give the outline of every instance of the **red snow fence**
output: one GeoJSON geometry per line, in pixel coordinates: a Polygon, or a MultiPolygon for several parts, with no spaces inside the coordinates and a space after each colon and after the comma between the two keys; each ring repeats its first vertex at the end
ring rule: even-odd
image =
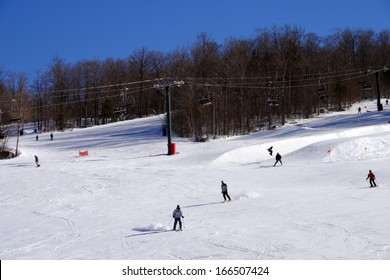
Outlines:
{"type": "Polygon", "coordinates": [[[88,150],[84,150],[86,151],[79,151],[79,156],[88,156],[89,154],[88,155],[88,150]]]}

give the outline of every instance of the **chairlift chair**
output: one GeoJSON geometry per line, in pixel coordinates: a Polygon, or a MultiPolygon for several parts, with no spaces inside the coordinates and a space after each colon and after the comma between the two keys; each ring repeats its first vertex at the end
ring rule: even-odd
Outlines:
{"type": "Polygon", "coordinates": [[[320,100],[325,101],[328,99],[328,94],[322,94],[319,96],[320,100]]]}
{"type": "Polygon", "coordinates": [[[364,91],[368,91],[372,89],[370,82],[366,81],[364,81],[363,84],[363,89],[364,91]]]}
{"type": "Polygon", "coordinates": [[[211,105],[212,103],[213,98],[212,98],[208,96],[204,97],[202,97],[198,99],[198,102],[199,104],[204,106],[211,105]]]}
{"type": "Polygon", "coordinates": [[[267,99],[267,104],[270,106],[277,106],[279,105],[278,98],[276,93],[272,94],[270,94],[267,99]]]}
{"type": "Polygon", "coordinates": [[[212,103],[213,98],[212,98],[208,89],[208,83],[206,83],[205,86],[204,95],[198,99],[198,103],[201,105],[206,106],[213,104],[212,103]]]}

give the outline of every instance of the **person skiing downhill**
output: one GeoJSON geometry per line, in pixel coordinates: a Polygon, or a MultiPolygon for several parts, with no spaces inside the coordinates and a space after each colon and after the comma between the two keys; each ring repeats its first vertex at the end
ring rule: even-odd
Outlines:
{"type": "Polygon", "coordinates": [[[224,181],[221,181],[221,193],[223,194],[224,202],[226,202],[227,197],[229,200],[230,202],[231,200],[231,199],[228,193],[227,186],[226,182],[225,184],[224,181]]]}
{"type": "Polygon", "coordinates": [[[180,208],[180,205],[177,205],[176,209],[173,212],[173,218],[175,219],[174,223],[173,230],[176,230],[177,223],[179,223],[179,226],[181,232],[182,230],[182,223],[181,218],[185,219],[184,218],[183,214],[180,208]]]}
{"type": "Polygon", "coordinates": [[[370,188],[375,187],[377,186],[375,182],[375,176],[374,174],[370,169],[367,177],[366,180],[370,179],[369,180],[370,184],[370,188]]]}
{"type": "Polygon", "coordinates": [[[272,156],[273,152],[273,146],[271,146],[271,147],[267,149],[270,155],[272,156]]]}
{"type": "Polygon", "coordinates": [[[282,158],[280,154],[278,152],[276,156],[275,159],[276,157],[276,161],[274,165],[275,167],[277,163],[280,162],[281,166],[282,164],[281,158],[282,158]]]}
{"type": "Polygon", "coordinates": [[[39,160],[37,156],[35,155],[34,154],[36,166],[39,167],[40,167],[39,160]]]}

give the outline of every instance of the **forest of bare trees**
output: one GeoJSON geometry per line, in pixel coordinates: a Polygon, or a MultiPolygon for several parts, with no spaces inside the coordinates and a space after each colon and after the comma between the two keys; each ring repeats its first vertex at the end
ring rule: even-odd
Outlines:
{"type": "Polygon", "coordinates": [[[261,129],[269,129],[286,123],[289,119],[307,117],[329,110],[342,110],[353,103],[365,98],[376,99],[378,90],[385,99],[390,97],[390,71],[386,71],[390,64],[390,29],[376,33],[369,29],[353,30],[347,29],[339,30],[328,36],[321,37],[313,33],[306,33],[302,28],[287,26],[257,30],[253,39],[229,39],[221,46],[203,33],[198,35],[194,43],[188,47],[165,53],[141,48],[124,59],[87,60],[69,64],[59,57],[54,58],[46,71],[39,73],[30,81],[24,74],[12,74],[0,69],[0,127],[3,135],[10,123],[22,127],[25,122],[34,122],[38,131],[63,130],[76,127],[84,127],[151,115],[165,113],[165,94],[155,86],[174,81],[183,81],[185,85],[171,90],[171,101],[173,124],[172,128],[177,136],[197,138],[244,134],[261,129]]]}

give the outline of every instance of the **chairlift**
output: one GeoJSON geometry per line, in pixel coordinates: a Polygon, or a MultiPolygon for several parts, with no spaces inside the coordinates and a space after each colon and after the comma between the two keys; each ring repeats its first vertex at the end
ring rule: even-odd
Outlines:
{"type": "Polygon", "coordinates": [[[267,102],[268,105],[271,106],[278,106],[279,104],[277,100],[273,99],[268,99],[267,102]]]}
{"type": "Polygon", "coordinates": [[[212,99],[210,96],[202,96],[204,97],[200,97],[198,100],[198,102],[200,105],[207,106],[212,104],[213,97],[212,99]]]}
{"type": "Polygon", "coordinates": [[[128,93],[128,88],[124,88],[126,89],[122,90],[120,94],[122,106],[127,106],[134,107],[135,105],[135,99],[133,95],[128,93]]]}
{"type": "Polygon", "coordinates": [[[128,115],[127,112],[127,110],[125,109],[122,109],[114,111],[114,115],[120,120],[122,121],[126,119],[128,115]]]}
{"type": "Polygon", "coordinates": [[[317,92],[318,96],[321,101],[326,101],[328,98],[328,94],[326,90],[325,84],[320,84],[322,85],[318,88],[317,92]]]}
{"type": "Polygon", "coordinates": [[[319,95],[320,100],[325,101],[328,99],[328,94],[323,94],[319,95]]]}
{"type": "Polygon", "coordinates": [[[267,99],[267,104],[270,106],[278,106],[279,104],[278,100],[277,95],[276,93],[272,93],[274,94],[270,94],[267,99]]]}
{"type": "Polygon", "coordinates": [[[135,105],[135,101],[134,97],[130,97],[132,98],[125,101],[128,103],[122,103],[123,105],[121,106],[125,108],[130,107],[134,107],[135,105]]]}
{"type": "Polygon", "coordinates": [[[370,82],[366,81],[364,81],[363,84],[363,89],[364,91],[368,91],[372,89],[370,82]]]}
{"type": "Polygon", "coordinates": [[[207,106],[212,104],[212,100],[215,98],[212,98],[210,93],[208,89],[209,84],[207,82],[205,85],[204,95],[199,98],[198,97],[198,102],[200,105],[207,106]]]}
{"type": "Polygon", "coordinates": [[[326,90],[325,85],[323,85],[319,87],[317,91],[319,94],[322,92],[326,90]]]}
{"type": "Polygon", "coordinates": [[[122,115],[127,114],[127,110],[125,109],[117,108],[114,112],[114,114],[118,116],[122,115]]]}

